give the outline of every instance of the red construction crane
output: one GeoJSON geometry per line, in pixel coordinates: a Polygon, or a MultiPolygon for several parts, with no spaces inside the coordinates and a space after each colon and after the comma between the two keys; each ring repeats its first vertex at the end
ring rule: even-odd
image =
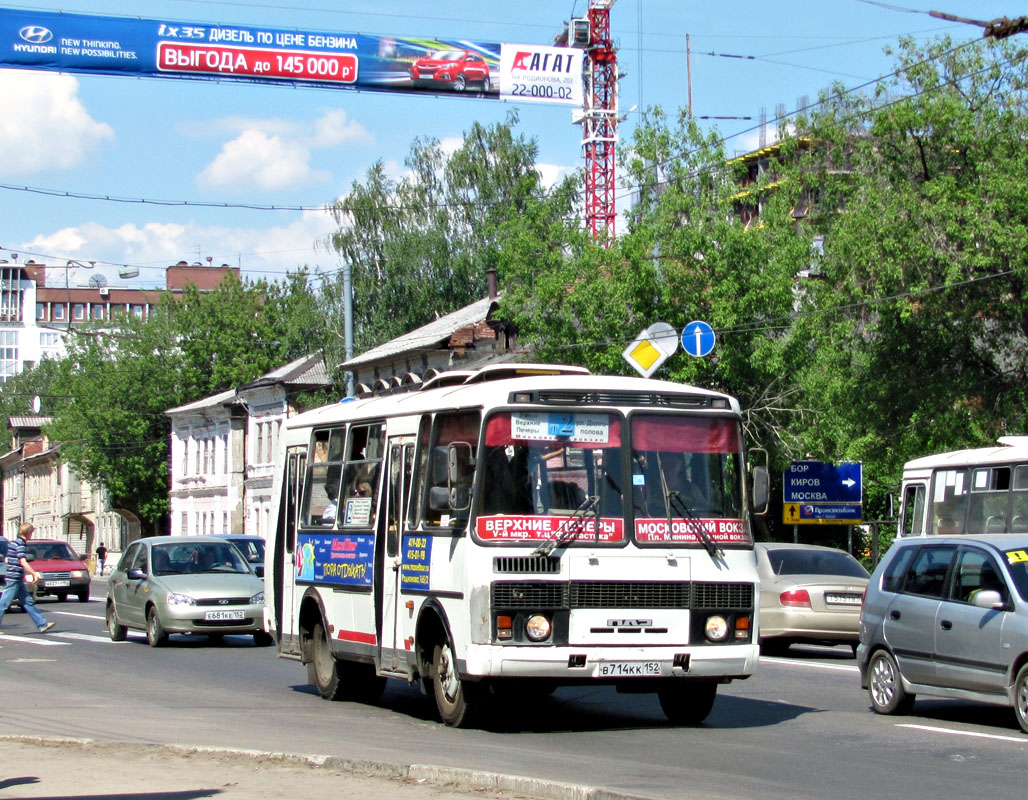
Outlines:
{"type": "Polygon", "coordinates": [[[618,116],[617,88],[618,78],[617,55],[610,36],[610,11],[617,0],[590,0],[587,18],[573,20],[570,32],[571,44],[586,48],[584,108],[574,119],[584,125],[582,142],[585,158],[585,202],[586,222],[595,239],[608,248],[613,242],[616,212],[615,195],[615,177],[618,116]]]}

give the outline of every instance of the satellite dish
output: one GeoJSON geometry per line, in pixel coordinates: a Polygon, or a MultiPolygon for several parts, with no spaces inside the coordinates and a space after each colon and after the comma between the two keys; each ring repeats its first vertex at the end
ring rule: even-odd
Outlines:
{"type": "Polygon", "coordinates": [[[39,414],[41,407],[41,401],[40,396],[36,395],[32,399],[31,407],[34,414],[39,414]]]}
{"type": "Polygon", "coordinates": [[[97,274],[91,275],[88,282],[89,286],[95,288],[106,287],[108,283],[106,276],[102,274],[98,273],[97,274]]]}

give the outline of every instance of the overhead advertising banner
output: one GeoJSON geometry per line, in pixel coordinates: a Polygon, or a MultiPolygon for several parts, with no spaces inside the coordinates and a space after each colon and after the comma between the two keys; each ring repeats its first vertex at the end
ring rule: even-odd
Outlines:
{"type": "Polygon", "coordinates": [[[0,67],[75,73],[276,83],[369,91],[431,93],[473,93],[479,97],[538,102],[582,103],[582,51],[575,49],[457,40],[392,37],[201,24],[49,12],[0,9],[0,67]]]}

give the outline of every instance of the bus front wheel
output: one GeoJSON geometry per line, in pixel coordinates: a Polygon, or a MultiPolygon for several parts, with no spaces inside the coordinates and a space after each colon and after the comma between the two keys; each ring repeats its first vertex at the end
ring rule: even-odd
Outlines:
{"type": "Polygon", "coordinates": [[[716,697],[717,683],[713,681],[676,679],[658,690],[658,698],[662,709],[672,724],[694,726],[703,722],[711,711],[716,697]]]}
{"type": "Polygon", "coordinates": [[[435,646],[433,653],[433,691],[440,717],[445,724],[458,728],[471,726],[476,718],[484,701],[483,686],[461,679],[458,675],[453,651],[448,641],[435,646]]]}
{"type": "Polygon", "coordinates": [[[332,653],[326,631],[321,622],[314,625],[312,633],[313,656],[307,666],[308,670],[308,682],[316,687],[321,697],[328,700],[340,700],[342,683],[338,662],[332,653]]]}

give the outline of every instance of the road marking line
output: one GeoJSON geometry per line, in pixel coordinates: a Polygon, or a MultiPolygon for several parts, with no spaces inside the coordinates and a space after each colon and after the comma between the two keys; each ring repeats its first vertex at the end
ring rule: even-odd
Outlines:
{"type": "Polygon", "coordinates": [[[759,661],[761,662],[818,669],[831,670],[849,672],[859,672],[859,668],[855,666],[826,664],[813,662],[801,661],[783,658],[760,656],[759,661]]]}
{"type": "Polygon", "coordinates": [[[83,618],[97,620],[105,620],[105,615],[92,615],[73,612],[55,611],[52,614],[57,615],[83,618]]]}
{"type": "Polygon", "coordinates": [[[964,736],[975,738],[981,738],[1013,742],[1021,744],[1028,744],[1028,737],[1022,736],[1009,736],[968,731],[964,731],[932,726],[907,723],[896,723],[897,727],[909,728],[932,732],[964,736]]]}
{"type": "Polygon", "coordinates": [[[93,635],[75,632],[51,632],[51,636],[58,636],[64,638],[86,641],[90,641],[106,643],[112,643],[108,636],[93,635]]]}
{"type": "Polygon", "coordinates": [[[4,633],[0,638],[0,644],[9,641],[36,644],[46,646],[69,646],[69,642],[54,641],[41,638],[15,635],[4,633]]]}

